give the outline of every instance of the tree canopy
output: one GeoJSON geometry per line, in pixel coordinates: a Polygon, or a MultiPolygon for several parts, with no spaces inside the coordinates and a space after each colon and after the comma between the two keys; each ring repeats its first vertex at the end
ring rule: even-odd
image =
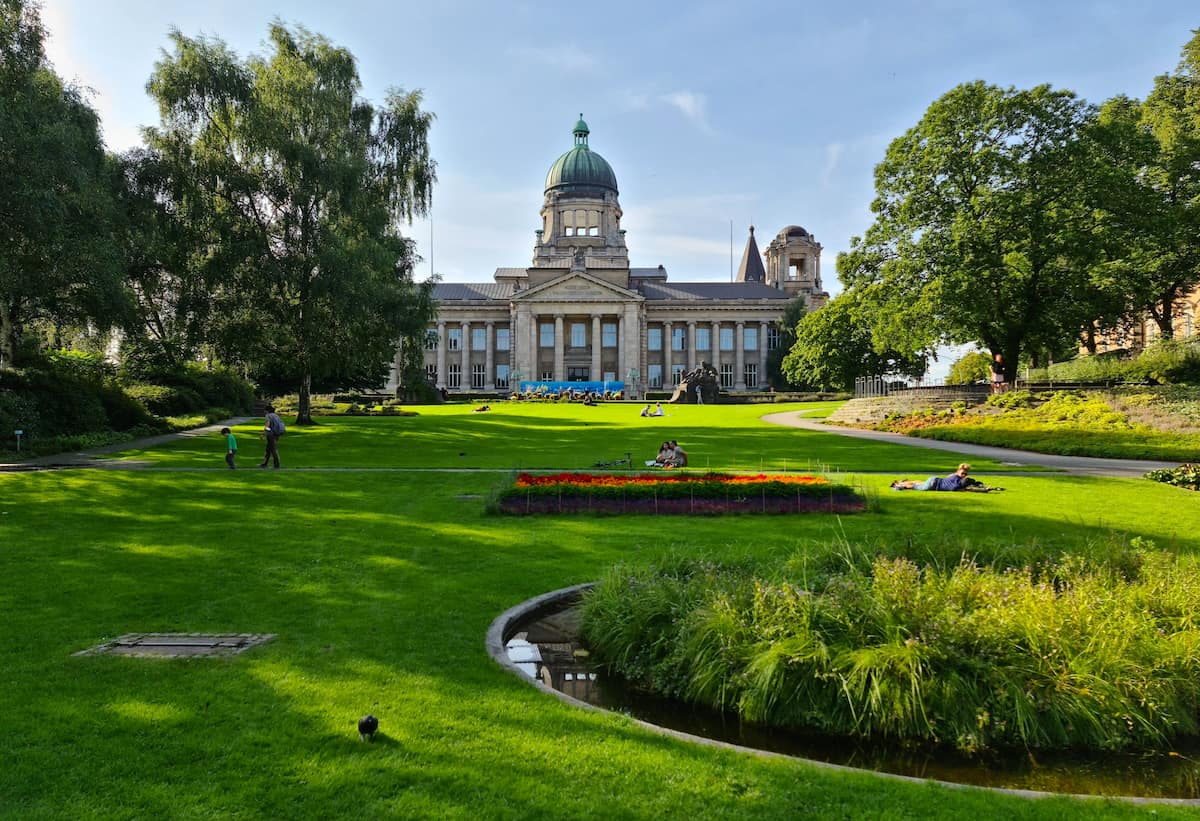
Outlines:
{"type": "Polygon", "coordinates": [[[64,83],[48,64],[43,47],[45,33],[36,6],[23,0],[0,0],[0,327],[0,365],[20,365],[21,342],[26,328],[35,321],[88,324],[104,329],[122,320],[127,303],[119,248],[114,236],[111,168],[107,165],[98,119],[78,88],[64,83]]]}
{"type": "Polygon", "coordinates": [[[218,39],[170,34],[175,49],[157,64],[147,89],[158,102],[163,123],[147,131],[149,146],[160,156],[179,218],[186,228],[190,259],[210,292],[210,338],[225,360],[245,363],[261,384],[300,392],[300,422],[308,421],[311,390],[376,386],[384,380],[402,337],[422,335],[433,310],[429,283],[419,284],[412,279],[413,244],[400,233],[401,224],[427,211],[436,174],[426,138],[433,116],[420,109],[421,93],[392,90],[379,108],[359,97],[360,83],[352,54],[320,36],[276,22],[269,30],[270,54],[241,60],[218,39]]]}

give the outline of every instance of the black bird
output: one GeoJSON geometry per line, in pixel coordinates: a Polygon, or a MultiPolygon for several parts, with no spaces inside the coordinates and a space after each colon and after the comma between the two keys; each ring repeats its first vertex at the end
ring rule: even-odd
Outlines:
{"type": "Polygon", "coordinates": [[[358,730],[362,741],[372,740],[379,726],[379,720],[374,716],[369,714],[359,719],[358,724],[358,730]]]}

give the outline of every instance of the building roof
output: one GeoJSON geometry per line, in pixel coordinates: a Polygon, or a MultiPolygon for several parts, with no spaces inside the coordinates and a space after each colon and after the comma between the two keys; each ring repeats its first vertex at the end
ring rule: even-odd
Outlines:
{"type": "Polygon", "coordinates": [[[588,142],[589,130],[581,115],[573,132],[575,143],[573,148],[560,156],[549,169],[545,183],[545,191],[556,190],[561,192],[603,196],[605,190],[618,193],[616,177],[609,163],[599,154],[589,149],[588,142]]]}
{"type": "Polygon", "coordinates": [[[526,268],[510,267],[498,267],[495,272],[494,277],[505,277],[509,278],[516,277],[528,277],[528,271],[526,268]]]}
{"type": "Polygon", "coordinates": [[[708,282],[682,283],[669,283],[648,282],[640,286],[640,291],[647,300],[676,300],[691,301],[714,300],[771,300],[788,301],[791,297],[783,291],[759,282],[714,283],[708,282]]]}
{"type": "Polygon", "coordinates": [[[790,225],[781,230],[780,234],[790,238],[794,237],[811,238],[811,234],[802,227],[797,225],[790,225]]]}
{"type": "Polygon", "coordinates": [[[631,278],[657,278],[666,279],[667,275],[665,268],[661,265],[653,268],[630,268],[629,273],[631,278]]]}
{"type": "Polygon", "coordinates": [[[749,235],[742,259],[736,277],[736,282],[765,282],[766,278],[765,271],[754,235],[754,227],[752,224],[749,228],[749,235]]]}
{"type": "Polygon", "coordinates": [[[508,299],[515,293],[512,283],[436,283],[433,290],[433,298],[437,301],[501,300],[508,299]]]}

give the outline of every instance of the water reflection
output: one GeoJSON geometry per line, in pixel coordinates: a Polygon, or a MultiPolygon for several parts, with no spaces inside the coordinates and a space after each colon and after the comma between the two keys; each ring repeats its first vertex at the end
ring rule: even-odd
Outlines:
{"type": "Polygon", "coordinates": [[[745,723],[733,715],[636,692],[621,679],[599,674],[591,665],[587,648],[578,640],[579,620],[574,602],[519,624],[505,645],[510,659],[528,675],[572,697],[664,727],[730,743],[843,765],[922,778],[986,786],[1066,793],[1200,799],[1200,744],[1194,741],[1169,752],[1088,754],[1014,751],[970,759],[951,750],[871,742],[779,730],[745,723]]]}

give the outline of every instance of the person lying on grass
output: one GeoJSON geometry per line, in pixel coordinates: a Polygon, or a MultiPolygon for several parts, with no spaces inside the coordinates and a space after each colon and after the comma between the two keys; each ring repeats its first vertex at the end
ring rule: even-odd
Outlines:
{"type": "Polygon", "coordinates": [[[983,492],[1000,491],[1004,488],[991,488],[968,476],[972,466],[966,463],[961,463],[953,474],[943,478],[931,477],[923,481],[903,479],[892,482],[891,488],[897,490],[937,491],[962,491],[983,492]]]}

